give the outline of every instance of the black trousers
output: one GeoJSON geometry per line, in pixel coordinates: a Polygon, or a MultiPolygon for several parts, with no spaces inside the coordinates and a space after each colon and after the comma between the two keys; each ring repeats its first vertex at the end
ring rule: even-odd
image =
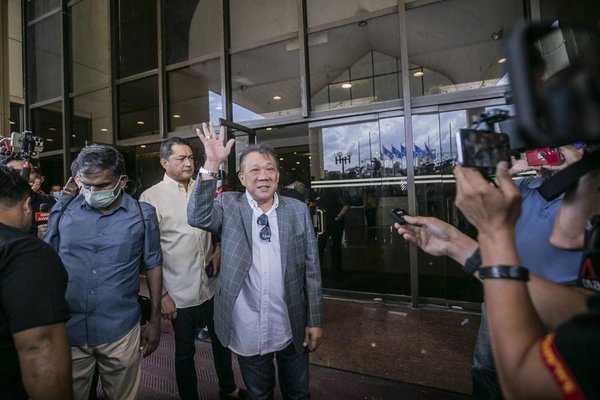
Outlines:
{"type": "Polygon", "coordinates": [[[331,266],[334,274],[341,272],[342,254],[342,247],[341,245],[345,226],[344,221],[337,221],[333,220],[331,221],[327,221],[325,232],[318,237],[318,243],[320,263],[322,269],[324,266],[323,261],[328,240],[331,239],[331,266]]]}
{"type": "Polygon", "coordinates": [[[236,387],[230,350],[222,345],[215,334],[213,317],[214,309],[213,298],[198,306],[177,309],[177,318],[172,321],[175,337],[175,368],[177,385],[180,398],[184,400],[198,400],[197,381],[194,358],[196,350],[195,342],[197,330],[207,326],[211,340],[213,357],[216,372],[219,382],[220,392],[229,393],[234,391],[236,387]]]}

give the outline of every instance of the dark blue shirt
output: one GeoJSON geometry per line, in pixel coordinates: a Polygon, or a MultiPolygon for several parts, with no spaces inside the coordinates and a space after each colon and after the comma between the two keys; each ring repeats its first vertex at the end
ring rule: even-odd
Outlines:
{"type": "Polygon", "coordinates": [[[577,279],[582,255],[581,251],[569,251],[558,249],[550,244],[549,240],[554,224],[554,220],[563,196],[551,201],[546,201],[537,190],[543,181],[542,178],[528,177],[515,182],[521,191],[522,199],[521,214],[516,225],[516,241],[517,249],[522,265],[535,274],[557,283],[574,283],[577,279]]]}
{"type": "Polygon", "coordinates": [[[71,313],[71,318],[67,323],[67,331],[71,346],[85,345],[92,346],[113,342],[123,337],[139,322],[140,314],[137,299],[139,288],[139,267],[142,262],[148,270],[162,264],[162,256],[158,223],[154,208],[146,203],[139,203],[144,216],[145,224],[135,199],[124,193],[118,207],[105,214],[89,206],[80,194],[65,207],[65,200],[58,202],[50,214],[48,231],[44,238],[59,254],[69,275],[66,297],[71,313]],[[55,226],[58,220],[58,231],[55,226]]]}

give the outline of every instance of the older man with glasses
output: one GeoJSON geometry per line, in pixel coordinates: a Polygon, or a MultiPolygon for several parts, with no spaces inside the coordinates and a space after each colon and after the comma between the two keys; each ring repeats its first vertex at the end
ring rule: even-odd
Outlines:
{"type": "Polygon", "coordinates": [[[220,164],[227,159],[233,145],[233,139],[226,143],[224,126],[217,134],[211,125],[203,124],[203,131],[196,131],[205,148],[206,158],[188,205],[188,221],[190,225],[221,234],[222,258],[219,286],[216,291],[214,320],[216,332],[221,342],[237,354],[244,381],[252,399],[272,399],[275,385],[275,371],[273,359],[277,359],[279,383],[284,399],[309,399],[308,352],[317,349],[322,333],[322,294],[317,242],[308,209],[303,202],[276,194],[279,177],[277,158],[269,146],[253,145],[247,147],[240,153],[240,182],[247,189],[244,193],[226,192],[213,199],[220,164]]]}

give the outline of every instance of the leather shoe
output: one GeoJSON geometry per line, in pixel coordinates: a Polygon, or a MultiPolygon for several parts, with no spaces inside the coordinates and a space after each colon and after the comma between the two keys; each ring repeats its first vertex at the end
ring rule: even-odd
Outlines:
{"type": "Polygon", "coordinates": [[[242,388],[238,388],[236,394],[236,391],[235,391],[231,393],[226,393],[220,390],[219,393],[219,399],[222,400],[232,400],[236,399],[243,400],[250,400],[250,398],[249,394],[246,390],[242,388]]]}

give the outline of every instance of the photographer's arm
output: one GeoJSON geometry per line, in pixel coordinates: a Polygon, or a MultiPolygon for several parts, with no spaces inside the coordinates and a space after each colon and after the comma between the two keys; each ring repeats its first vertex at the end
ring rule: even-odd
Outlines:
{"type": "Polygon", "coordinates": [[[408,216],[403,217],[408,224],[403,225],[396,223],[394,225],[400,235],[406,240],[415,244],[424,251],[429,254],[437,256],[448,256],[463,266],[466,260],[478,249],[478,242],[463,233],[455,227],[434,217],[408,216]]]}
{"type": "Polygon", "coordinates": [[[29,329],[13,334],[13,338],[18,355],[23,384],[31,400],[40,399],[46,399],[67,400],[72,398],[71,367],[71,355],[64,322],[45,325],[29,329]]]}
{"type": "MultiPolygon", "coordinates": [[[[484,279],[485,300],[487,305],[488,319],[494,356],[504,394],[508,398],[560,398],[561,393],[551,374],[544,364],[540,352],[540,344],[546,333],[542,320],[554,326],[574,315],[586,310],[586,296],[580,292],[556,286],[539,278],[534,277],[529,285],[524,281],[508,279],[484,279]],[[553,313],[561,316],[548,318],[553,313]],[[563,306],[555,309],[561,301],[563,306]]],[[[497,172],[498,188],[489,185],[477,170],[458,167],[454,170],[457,181],[456,204],[466,216],[478,229],[483,269],[487,265],[520,265],[514,240],[514,226],[520,210],[520,194],[509,177],[506,166],[499,165],[497,172]]]]}

